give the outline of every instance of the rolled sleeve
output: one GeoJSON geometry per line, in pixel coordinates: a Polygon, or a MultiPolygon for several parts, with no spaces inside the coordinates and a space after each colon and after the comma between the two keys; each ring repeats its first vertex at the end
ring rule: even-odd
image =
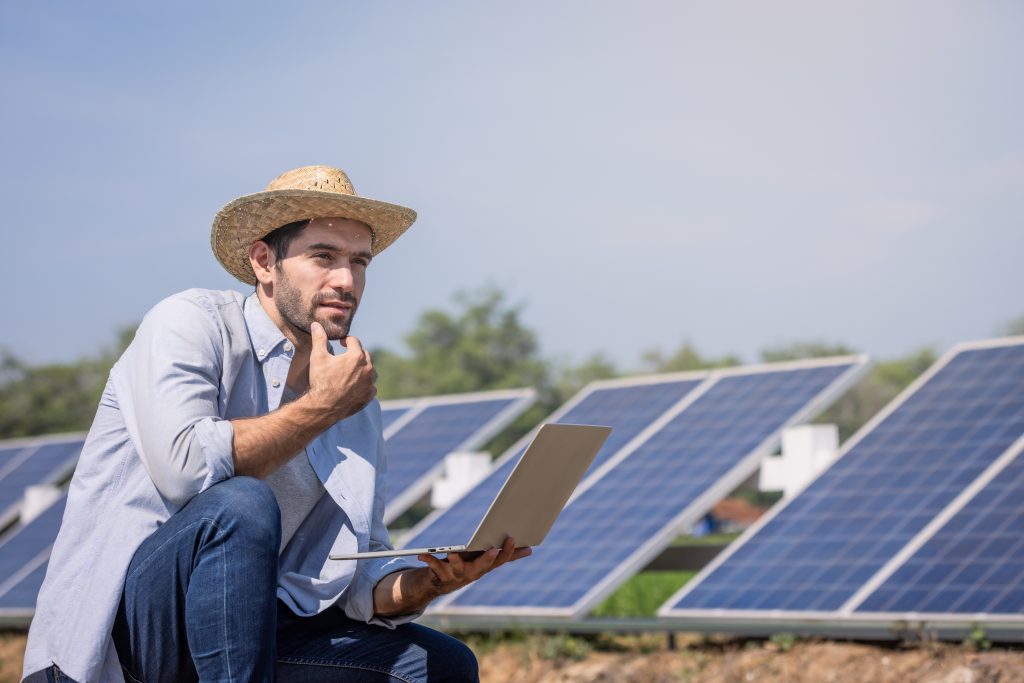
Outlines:
{"type": "Polygon", "coordinates": [[[131,345],[112,372],[120,406],[130,435],[145,467],[162,496],[178,508],[201,491],[234,474],[232,424],[221,416],[220,400],[223,348],[221,326],[207,301],[178,295],[160,302],[143,320],[131,345]]]}
{"type": "Polygon", "coordinates": [[[200,486],[200,490],[204,490],[218,482],[234,476],[233,441],[233,427],[230,421],[209,419],[197,422],[194,426],[194,434],[203,454],[203,459],[207,469],[206,475],[200,486]]]}
{"type": "Polygon", "coordinates": [[[346,593],[348,597],[344,604],[345,614],[352,619],[389,628],[393,628],[418,618],[423,612],[420,611],[389,617],[375,615],[373,593],[377,583],[387,575],[399,571],[416,568],[423,565],[404,557],[395,558],[378,558],[360,561],[358,570],[346,593]]]}

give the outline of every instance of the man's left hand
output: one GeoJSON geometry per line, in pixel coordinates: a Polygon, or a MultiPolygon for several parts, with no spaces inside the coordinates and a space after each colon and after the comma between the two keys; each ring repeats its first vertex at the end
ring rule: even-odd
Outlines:
{"type": "Polygon", "coordinates": [[[460,553],[449,553],[443,561],[430,554],[421,554],[416,557],[426,564],[432,573],[431,582],[438,595],[443,595],[459,589],[479,579],[489,572],[504,564],[529,556],[533,552],[530,547],[515,548],[514,538],[508,537],[501,548],[492,548],[471,560],[464,559],[460,553]]]}
{"type": "Polygon", "coordinates": [[[501,565],[529,556],[533,552],[530,547],[515,548],[514,538],[507,538],[501,549],[493,548],[472,559],[457,553],[449,553],[445,559],[439,559],[429,553],[416,556],[428,566],[398,571],[387,575],[377,583],[374,589],[374,601],[375,613],[379,616],[393,616],[420,611],[431,601],[441,595],[453,592],[475,581],[501,565]]]}

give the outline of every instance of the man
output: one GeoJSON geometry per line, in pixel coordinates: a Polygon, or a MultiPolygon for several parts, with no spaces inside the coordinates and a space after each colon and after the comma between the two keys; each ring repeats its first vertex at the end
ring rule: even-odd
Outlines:
{"type": "Polygon", "coordinates": [[[384,446],[372,358],[348,332],[362,296],[371,259],[401,235],[416,219],[413,210],[358,196],[341,170],[317,165],[289,171],[271,182],[265,192],[244,196],[226,205],[215,218],[212,233],[213,252],[229,273],[257,288],[253,295],[192,289],[164,300],[147,314],[130,346],[112,370],[69,491],[66,512],[39,597],[26,651],[25,674],[32,681],[186,681],[475,680],[476,659],[459,641],[411,622],[435,597],[456,590],[502,564],[530,554],[528,548],[515,549],[513,539],[475,559],[418,557],[426,566],[404,558],[332,562],[327,555],[391,547],[383,521],[385,474],[384,446]],[[328,339],[340,340],[347,350],[331,354],[328,339]]]}

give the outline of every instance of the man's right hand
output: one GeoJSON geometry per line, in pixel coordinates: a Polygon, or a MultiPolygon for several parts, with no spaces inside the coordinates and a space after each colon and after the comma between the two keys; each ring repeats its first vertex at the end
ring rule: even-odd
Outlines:
{"type": "Polygon", "coordinates": [[[309,397],[340,420],[356,413],[376,397],[376,375],[369,352],[365,351],[357,337],[349,336],[343,341],[348,351],[336,356],[330,354],[327,334],[320,323],[314,321],[311,326],[312,345],[309,364],[309,397]]]}

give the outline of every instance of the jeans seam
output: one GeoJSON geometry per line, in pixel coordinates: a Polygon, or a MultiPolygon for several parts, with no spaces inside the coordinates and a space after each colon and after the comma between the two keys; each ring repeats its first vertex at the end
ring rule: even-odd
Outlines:
{"type": "Polygon", "coordinates": [[[173,536],[162,543],[144,560],[136,567],[133,573],[137,573],[147,567],[151,562],[155,561],[154,557],[160,551],[182,534],[187,532],[204,522],[208,523],[214,527],[219,534],[223,532],[215,520],[203,517],[176,532],[173,536]]]}
{"type": "Polygon", "coordinates": [[[388,668],[357,662],[339,661],[310,657],[283,657],[278,659],[279,663],[289,664],[319,666],[328,666],[338,668],[350,668],[371,671],[388,675],[407,683],[417,683],[414,679],[408,677],[404,674],[388,668]]]}
{"type": "MultiPolygon", "coordinates": [[[[222,570],[222,616],[225,643],[230,643],[228,636],[229,621],[227,617],[228,612],[227,599],[227,580],[226,559],[223,545],[220,548],[220,559],[222,570]]],[[[233,680],[232,669],[230,661],[230,648],[225,647],[224,650],[225,663],[229,680],[233,680]]],[[[215,522],[211,523],[220,531],[215,522]]]]}

